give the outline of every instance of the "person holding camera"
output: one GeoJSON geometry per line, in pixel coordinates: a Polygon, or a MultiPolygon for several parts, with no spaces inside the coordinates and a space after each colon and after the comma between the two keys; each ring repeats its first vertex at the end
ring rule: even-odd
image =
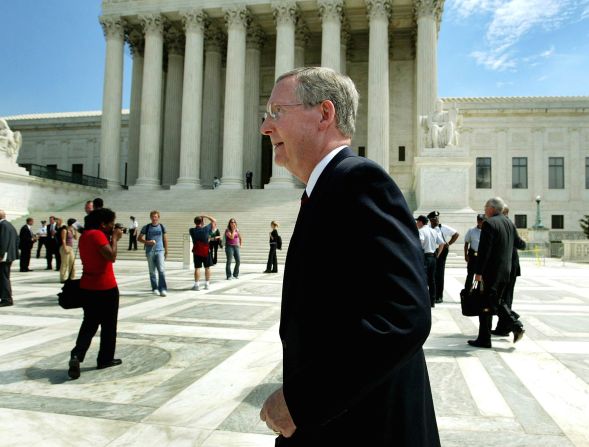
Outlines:
{"type": "Polygon", "coordinates": [[[210,216],[202,215],[194,218],[195,227],[191,228],[189,231],[193,244],[193,258],[195,270],[194,275],[194,284],[192,290],[199,291],[200,289],[200,270],[204,265],[205,273],[205,280],[204,289],[208,291],[210,284],[210,267],[212,264],[212,258],[209,245],[210,235],[212,228],[212,224],[216,224],[216,220],[210,216]],[[205,218],[209,220],[210,224],[204,225],[204,220],[205,218]]]}
{"type": "Polygon", "coordinates": [[[167,296],[167,288],[165,276],[165,265],[164,263],[168,253],[168,241],[165,227],[159,223],[160,216],[159,211],[154,210],[150,212],[151,223],[142,227],[137,241],[144,243],[147,260],[152,291],[155,296],[167,296]]]}
{"type": "Polygon", "coordinates": [[[115,228],[115,213],[107,208],[101,208],[90,213],[86,219],[84,231],[80,238],[78,248],[83,267],[83,271],[80,283],[80,292],[83,296],[84,302],[83,309],[84,315],[75,346],[71,351],[68,374],[71,379],[76,379],[80,377],[80,365],[84,360],[93,338],[100,326],[100,345],[97,361],[97,370],[120,365],[123,360],[114,358],[116,343],[118,310],[119,306],[119,289],[114,275],[113,264],[117,258],[118,243],[123,233],[120,228],[115,228]]]}

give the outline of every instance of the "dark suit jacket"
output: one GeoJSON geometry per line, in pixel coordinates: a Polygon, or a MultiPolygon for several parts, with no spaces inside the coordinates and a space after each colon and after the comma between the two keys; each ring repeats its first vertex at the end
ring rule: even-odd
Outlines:
{"type": "Polygon", "coordinates": [[[344,149],[330,162],[321,175],[308,201],[302,205],[288,249],[283,285],[280,333],[283,344],[283,384],[286,403],[298,429],[290,439],[279,437],[276,445],[285,446],[440,446],[428,375],[422,347],[431,329],[431,312],[423,265],[423,254],[414,220],[400,191],[389,175],[374,162],[357,156],[349,149],[344,149]],[[329,228],[329,238],[324,247],[326,257],[320,265],[312,261],[316,258],[317,228],[329,228]]]}
{"type": "Polygon", "coordinates": [[[516,232],[515,227],[511,221],[503,215],[499,214],[486,219],[482,225],[475,273],[482,275],[485,286],[491,286],[497,283],[505,283],[509,281],[512,264],[512,257],[514,249],[514,244],[516,232]]]}
{"type": "Polygon", "coordinates": [[[26,224],[21,227],[19,234],[19,249],[24,251],[27,250],[31,250],[33,246],[34,242],[32,238],[33,238],[33,234],[26,224]]]}
{"type": "Polygon", "coordinates": [[[513,228],[514,234],[514,244],[512,254],[512,259],[511,276],[521,276],[521,270],[519,261],[519,257],[518,250],[523,250],[527,247],[525,241],[521,239],[514,224],[510,221],[513,228]]]}
{"type": "Polygon", "coordinates": [[[18,253],[18,235],[15,228],[11,223],[6,220],[0,221],[0,259],[2,259],[7,252],[7,257],[6,261],[11,262],[19,258],[18,253]]]}

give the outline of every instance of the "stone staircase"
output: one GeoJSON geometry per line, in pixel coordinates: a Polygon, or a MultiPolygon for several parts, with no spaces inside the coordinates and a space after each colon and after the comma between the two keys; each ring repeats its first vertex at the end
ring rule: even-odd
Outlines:
{"type": "MultiPolygon", "coordinates": [[[[198,191],[168,190],[147,191],[125,190],[104,193],[102,197],[106,207],[113,209],[117,214],[117,221],[127,227],[130,215],[135,216],[139,223],[140,227],[150,222],[148,213],[152,210],[159,210],[161,217],[160,222],[165,226],[168,234],[169,252],[168,261],[182,261],[184,252],[184,238],[188,236],[188,229],[194,226],[193,220],[195,216],[205,214],[216,218],[219,228],[222,233],[231,218],[235,218],[243,238],[243,245],[241,251],[241,262],[245,263],[266,264],[269,246],[270,221],[275,220],[280,223],[279,232],[283,240],[283,249],[277,251],[278,262],[283,264],[298,212],[302,190],[297,189],[285,190],[224,190],[219,189],[198,191]]],[[[73,206],[58,210],[48,210],[30,213],[35,220],[34,228],[37,229],[41,219],[48,220],[49,215],[59,216],[65,221],[71,217],[82,220],[84,215],[83,202],[73,206]]],[[[128,251],[128,235],[123,235],[119,251],[118,259],[139,260],[145,259],[142,244],[138,244],[138,251],[128,251]]],[[[24,223],[24,218],[12,222],[18,230],[24,223]]],[[[220,258],[225,261],[224,251],[220,250],[220,258]]]]}

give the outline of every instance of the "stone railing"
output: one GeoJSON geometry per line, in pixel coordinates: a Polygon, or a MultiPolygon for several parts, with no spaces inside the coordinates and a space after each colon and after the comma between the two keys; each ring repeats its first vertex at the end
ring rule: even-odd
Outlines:
{"type": "Polygon", "coordinates": [[[562,261],[581,262],[589,262],[589,240],[562,240],[563,249],[562,261]]]}

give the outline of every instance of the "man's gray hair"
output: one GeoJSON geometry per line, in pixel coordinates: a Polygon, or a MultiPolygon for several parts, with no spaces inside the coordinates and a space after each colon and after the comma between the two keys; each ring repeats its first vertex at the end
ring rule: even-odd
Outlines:
{"type": "Polygon", "coordinates": [[[276,83],[288,77],[294,77],[297,82],[295,93],[298,100],[307,107],[314,106],[325,100],[329,100],[334,104],[336,115],[336,125],[345,137],[351,138],[354,134],[359,98],[359,94],[352,80],[347,76],[325,67],[301,67],[282,74],[276,81],[276,83]]]}
{"type": "Polygon", "coordinates": [[[505,203],[502,198],[499,197],[495,197],[490,199],[486,202],[486,206],[488,206],[494,208],[498,213],[502,213],[504,206],[505,208],[505,203]]]}

